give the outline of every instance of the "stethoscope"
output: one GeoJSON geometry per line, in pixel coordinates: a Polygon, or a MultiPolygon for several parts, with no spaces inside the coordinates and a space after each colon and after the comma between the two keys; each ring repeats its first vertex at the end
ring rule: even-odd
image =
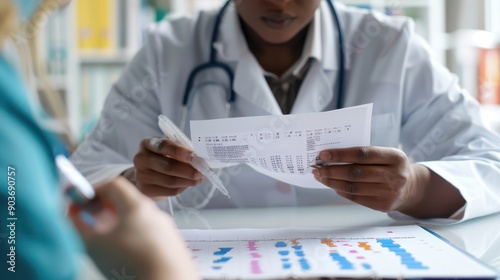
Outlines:
{"type": "MultiPolygon", "coordinates": [[[[218,12],[210,43],[210,57],[209,61],[194,68],[189,76],[183,97],[182,104],[182,113],[180,125],[181,130],[185,130],[190,104],[194,93],[200,90],[193,91],[195,79],[202,72],[209,69],[219,69],[226,73],[229,80],[230,89],[226,97],[225,118],[229,118],[232,105],[236,98],[236,94],[234,90],[234,73],[231,67],[224,63],[217,61],[216,57],[217,51],[215,47],[215,42],[217,41],[220,29],[221,21],[232,0],[228,0],[218,12]]],[[[343,40],[343,34],[338,15],[334,6],[331,0],[327,0],[329,7],[334,18],[334,24],[337,28],[339,45],[339,62],[338,85],[338,91],[337,108],[340,108],[343,103],[345,67],[345,60],[343,40]]],[[[178,208],[189,211],[200,209],[207,205],[213,196],[216,188],[212,186],[212,188],[206,196],[200,203],[189,207],[184,205],[179,196],[172,200],[178,208]]],[[[215,81],[204,82],[197,87],[215,85],[220,85],[215,81]]],[[[221,169],[217,174],[220,176],[221,169]]]]}
{"type": "MultiPolygon", "coordinates": [[[[228,0],[218,12],[210,43],[210,56],[209,61],[200,65],[193,69],[189,76],[183,97],[182,104],[181,121],[179,127],[183,130],[185,130],[190,104],[194,94],[199,90],[193,91],[195,81],[197,76],[203,71],[211,69],[219,69],[226,73],[229,80],[230,89],[227,94],[226,99],[225,113],[224,117],[228,118],[230,115],[231,108],[236,98],[236,94],[234,90],[234,73],[231,67],[227,64],[217,61],[216,57],[217,53],[215,42],[217,41],[223,16],[227,10],[232,1],[228,0]]],[[[333,4],[332,0],[327,0],[330,9],[334,19],[334,24],[337,28],[339,47],[338,95],[337,102],[337,108],[341,108],[343,102],[345,67],[345,58],[343,40],[343,34],[338,14],[333,4]]],[[[210,82],[204,82],[201,86],[217,85],[217,81],[212,81],[210,82]]]]}

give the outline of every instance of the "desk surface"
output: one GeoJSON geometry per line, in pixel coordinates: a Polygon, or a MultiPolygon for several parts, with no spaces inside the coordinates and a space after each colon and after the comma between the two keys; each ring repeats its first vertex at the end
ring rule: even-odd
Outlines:
{"type": "MultiPolygon", "coordinates": [[[[174,216],[179,228],[184,229],[213,229],[236,228],[268,228],[291,227],[330,227],[335,228],[365,226],[369,227],[380,226],[393,226],[399,224],[385,214],[355,204],[343,204],[342,205],[296,208],[225,209],[192,211],[177,211],[174,216]]],[[[468,252],[472,255],[500,271],[500,214],[493,215],[464,222],[459,224],[446,226],[426,226],[452,243],[468,252]]]]}

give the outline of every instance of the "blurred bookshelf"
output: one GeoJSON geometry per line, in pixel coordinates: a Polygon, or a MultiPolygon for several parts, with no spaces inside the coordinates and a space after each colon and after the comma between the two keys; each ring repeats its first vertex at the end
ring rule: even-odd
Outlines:
{"type": "Polygon", "coordinates": [[[500,1],[496,0],[485,0],[484,11],[484,23],[485,31],[490,34],[491,44],[486,50],[482,50],[483,53],[493,53],[490,57],[482,58],[480,52],[480,57],[478,71],[478,88],[477,97],[483,104],[483,116],[490,128],[500,134],[500,18],[498,14],[500,10],[500,1]]]}
{"type": "MultiPolygon", "coordinates": [[[[76,141],[81,142],[95,125],[107,95],[126,65],[143,45],[143,31],[150,24],[172,14],[191,14],[200,9],[213,9],[220,6],[225,0],[74,0],[67,7],[52,15],[46,25],[42,45],[53,86],[63,95],[66,103],[69,121],[76,141]]],[[[387,14],[408,16],[414,19],[417,32],[427,40],[435,52],[436,59],[446,64],[446,52],[448,41],[443,40],[445,32],[445,0],[337,0],[348,5],[369,9],[375,9],[387,14]]],[[[490,105],[494,114],[498,113],[495,105],[490,105]]],[[[499,18],[491,13],[491,18],[499,18]]]]}
{"type": "Polygon", "coordinates": [[[445,47],[447,54],[447,67],[458,77],[461,86],[481,103],[483,108],[483,117],[488,127],[500,134],[500,18],[497,13],[500,9],[500,1],[496,0],[447,0],[447,8],[449,12],[447,20],[447,35],[445,39],[445,47]]]}
{"type": "Polygon", "coordinates": [[[66,7],[50,15],[44,29],[40,44],[52,87],[61,94],[66,105],[67,116],[72,133],[72,137],[75,142],[81,142],[95,124],[99,116],[105,100],[112,86],[117,80],[126,64],[130,61],[142,45],[142,37],[143,31],[147,25],[164,16],[168,11],[152,6],[148,0],[74,0],[66,7]]]}
{"type": "MultiPolygon", "coordinates": [[[[79,70],[77,48],[75,44],[76,40],[76,36],[73,32],[73,26],[70,24],[75,15],[75,9],[64,8],[56,11],[49,15],[47,20],[41,31],[43,35],[39,36],[39,41],[40,52],[46,66],[48,80],[51,88],[55,90],[62,98],[65,103],[68,122],[71,130],[71,139],[76,142],[78,140],[80,117],[78,106],[79,98],[76,85],[79,77],[79,70]]],[[[37,86],[40,91],[43,87],[43,82],[37,81],[37,86]]]]}

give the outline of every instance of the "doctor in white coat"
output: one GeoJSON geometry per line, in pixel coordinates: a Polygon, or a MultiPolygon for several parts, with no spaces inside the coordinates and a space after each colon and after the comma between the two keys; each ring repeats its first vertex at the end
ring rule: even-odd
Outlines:
{"type": "Polygon", "coordinates": [[[345,199],[388,213],[397,218],[423,218],[445,223],[460,221],[500,211],[500,137],[484,128],[478,103],[459,87],[456,77],[436,62],[426,43],[415,33],[412,21],[402,17],[390,17],[378,13],[355,9],[336,3],[333,11],[326,0],[254,0],[250,1],[232,1],[221,15],[221,24],[215,24],[219,11],[204,11],[192,18],[170,18],[148,29],[143,48],[128,66],[111,91],[97,126],[73,155],[72,161],[92,183],[123,174],[147,195],[158,197],[175,196],[178,205],[188,207],[253,207],[307,205],[317,205],[345,199]],[[325,151],[319,155],[326,162],[347,162],[353,164],[319,167],[313,173],[324,189],[309,189],[292,186],[261,175],[245,165],[224,169],[220,175],[232,195],[232,200],[216,194],[208,201],[205,197],[210,194],[211,188],[190,164],[190,151],[163,137],[157,125],[158,114],[165,114],[189,135],[189,127],[181,125],[183,96],[189,76],[196,67],[209,61],[213,30],[218,32],[213,40],[213,52],[217,63],[224,63],[234,76],[233,83],[225,70],[213,67],[202,71],[194,78],[188,101],[187,120],[319,112],[373,102],[371,146],[325,151]],[[236,93],[228,115],[225,114],[231,89],[236,93]]]}

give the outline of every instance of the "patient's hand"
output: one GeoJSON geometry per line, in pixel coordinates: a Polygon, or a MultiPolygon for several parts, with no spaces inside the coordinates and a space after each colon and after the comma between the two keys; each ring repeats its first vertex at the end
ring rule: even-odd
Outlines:
{"type": "Polygon", "coordinates": [[[86,244],[88,252],[108,280],[116,276],[112,272],[134,276],[138,279],[199,279],[194,263],[171,217],[159,209],[152,200],[144,196],[131,184],[123,178],[119,178],[111,182],[96,188],[97,200],[83,208],[95,218],[95,223],[92,227],[85,223],[80,214],[82,210],[73,204],[70,208],[70,215],[75,225],[86,244]]]}

